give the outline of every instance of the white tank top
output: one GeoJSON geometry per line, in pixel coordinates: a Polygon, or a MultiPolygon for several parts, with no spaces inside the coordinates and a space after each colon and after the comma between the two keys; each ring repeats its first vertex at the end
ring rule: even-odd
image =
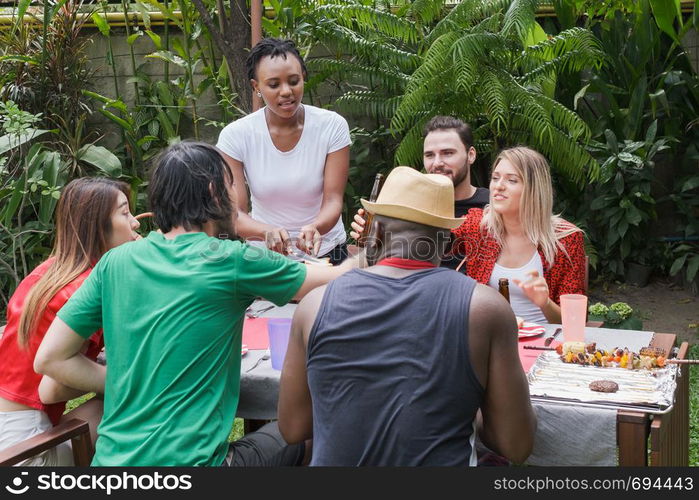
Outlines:
{"type": "MultiPolygon", "coordinates": [[[[302,226],[314,222],[320,210],[323,197],[324,171],[327,155],[351,144],[348,123],[338,113],[304,104],[304,126],[301,137],[293,149],[285,152],[279,151],[272,141],[265,118],[265,107],[224,127],[220,134],[217,147],[232,158],[243,163],[246,180],[250,190],[251,216],[255,220],[286,229],[292,238],[296,238],[302,226]]],[[[319,255],[323,255],[347,239],[341,215],[332,229],[323,235],[319,255]]]]}
{"type": "Polygon", "coordinates": [[[509,281],[509,287],[510,303],[515,315],[523,318],[524,321],[539,324],[549,324],[541,309],[528,299],[524,294],[521,288],[514,284],[513,279],[518,279],[524,282],[528,277],[526,273],[533,270],[538,271],[540,276],[543,276],[543,264],[538,251],[535,251],[529,262],[519,268],[507,268],[500,265],[496,262],[494,267],[488,285],[498,290],[498,283],[500,278],[507,278],[509,281]]]}

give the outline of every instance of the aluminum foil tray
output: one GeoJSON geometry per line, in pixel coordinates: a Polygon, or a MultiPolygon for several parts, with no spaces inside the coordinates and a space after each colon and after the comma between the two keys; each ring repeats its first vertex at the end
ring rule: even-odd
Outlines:
{"type": "Polygon", "coordinates": [[[532,400],[556,401],[582,404],[586,406],[601,406],[622,409],[637,409],[651,413],[666,413],[673,405],[678,371],[677,364],[651,370],[630,370],[621,368],[586,366],[562,362],[556,352],[544,352],[539,356],[527,375],[532,400]],[[620,386],[616,393],[603,393],[590,390],[589,383],[595,380],[612,380],[620,386]]]}

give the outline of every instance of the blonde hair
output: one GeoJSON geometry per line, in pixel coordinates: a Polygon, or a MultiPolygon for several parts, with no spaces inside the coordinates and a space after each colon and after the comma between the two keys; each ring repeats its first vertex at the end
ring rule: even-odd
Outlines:
{"type": "Polygon", "coordinates": [[[51,256],[54,260],[45,273],[31,288],[25,299],[19,322],[17,340],[20,347],[27,349],[30,338],[36,331],[46,308],[53,297],[65,286],[95,264],[100,257],[108,250],[108,238],[112,230],[111,215],[116,206],[119,192],[129,195],[129,186],[122,182],[104,178],[82,178],[71,181],[63,190],[56,209],[56,237],[51,256]]]}
{"type": "MultiPolygon", "coordinates": [[[[509,161],[521,176],[523,184],[523,192],[520,200],[519,217],[525,235],[537,248],[541,250],[548,265],[552,265],[558,250],[562,250],[567,256],[567,252],[560,242],[562,238],[581,230],[553,213],[553,191],[549,164],[543,155],[530,148],[522,146],[518,146],[502,150],[494,162],[492,170],[503,160],[509,161]]],[[[487,205],[480,226],[502,246],[504,241],[505,229],[501,215],[494,211],[487,205]]]]}

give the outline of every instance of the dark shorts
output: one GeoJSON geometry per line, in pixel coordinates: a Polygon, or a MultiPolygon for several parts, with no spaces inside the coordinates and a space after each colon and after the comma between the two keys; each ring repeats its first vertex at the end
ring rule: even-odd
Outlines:
{"type": "Polygon", "coordinates": [[[320,257],[322,258],[329,257],[329,262],[333,265],[337,265],[341,263],[349,257],[348,247],[346,243],[341,243],[335,247],[329,252],[320,257]]]}
{"type": "Polygon", "coordinates": [[[222,466],[239,467],[276,467],[301,465],[305,451],[304,442],[293,445],[288,445],[279,432],[277,422],[271,422],[254,432],[249,433],[229,445],[229,450],[222,466]]]}

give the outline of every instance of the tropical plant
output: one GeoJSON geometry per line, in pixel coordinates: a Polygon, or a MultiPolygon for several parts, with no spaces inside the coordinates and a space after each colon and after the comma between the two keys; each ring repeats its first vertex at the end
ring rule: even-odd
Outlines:
{"type": "Polygon", "coordinates": [[[358,2],[350,0],[319,6],[314,13],[318,20],[314,34],[333,56],[314,59],[308,63],[322,78],[332,74],[339,80],[352,82],[335,104],[339,109],[380,119],[389,119],[394,132],[403,136],[396,154],[398,164],[421,164],[422,126],[435,114],[451,114],[470,122],[474,128],[479,153],[486,154],[508,145],[525,142],[548,156],[554,168],[577,181],[597,176],[597,164],[583,146],[591,136],[587,125],[575,114],[553,98],[557,76],[600,65],[601,55],[597,42],[590,32],[582,28],[575,28],[548,37],[535,19],[537,0],[506,0],[462,1],[442,16],[446,6],[444,0],[430,0],[408,4],[395,14],[358,2]]]}
{"type": "Polygon", "coordinates": [[[12,292],[24,275],[48,253],[45,241],[50,232],[52,215],[65,174],[65,165],[58,152],[47,150],[41,143],[29,144],[51,131],[33,128],[43,117],[21,110],[14,102],[0,103],[0,128],[3,134],[0,139],[0,305],[4,309],[12,292]]]}
{"type": "MultiPolygon", "coordinates": [[[[674,204],[677,234],[689,237],[699,234],[699,178],[697,167],[699,140],[696,118],[699,108],[699,79],[689,60],[687,52],[677,43],[697,20],[697,10],[687,19],[680,16],[678,0],[654,0],[599,2],[588,0],[556,0],[555,5],[560,25],[566,27],[584,24],[596,35],[605,54],[605,63],[597,70],[574,75],[560,82],[557,95],[559,100],[577,111],[591,128],[593,139],[605,144],[610,130],[619,143],[644,141],[646,132],[653,123],[657,123],[657,136],[668,138],[667,149],[653,160],[661,165],[651,174],[651,197],[666,210],[671,208],[667,200],[674,204]]],[[[598,187],[591,185],[582,190],[561,177],[556,180],[559,203],[567,215],[590,221],[593,230],[588,233],[595,245],[601,249],[602,271],[620,274],[620,266],[614,265],[613,272],[607,264],[605,249],[610,239],[616,238],[589,209],[598,187]]],[[[629,260],[647,261],[660,259],[659,243],[646,234],[643,240],[634,239],[628,255],[629,260]]],[[[609,152],[600,155],[596,151],[601,162],[609,152]]],[[[669,224],[664,230],[668,233],[673,229],[669,224]]]]}
{"type": "Polygon", "coordinates": [[[654,159],[658,153],[668,148],[669,138],[656,138],[657,123],[653,122],[647,131],[644,141],[624,140],[620,142],[611,130],[605,130],[606,143],[593,142],[591,148],[602,163],[600,180],[591,189],[590,217],[588,218],[589,234],[597,244],[603,269],[615,275],[623,275],[627,259],[645,265],[653,264],[660,246],[648,240],[649,226],[656,217],[655,200],[651,195],[651,187],[654,180],[654,159]]]}
{"type": "Polygon", "coordinates": [[[631,15],[617,11],[614,16],[594,27],[606,56],[606,63],[597,71],[584,76],[573,99],[573,105],[593,129],[593,136],[599,135],[607,128],[612,130],[620,137],[632,140],[639,139],[652,120],[659,120],[659,134],[669,136],[678,137],[684,134],[687,124],[696,117],[699,107],[699,85],[686,53],[674,40],[664,34],[656,25],[647,1],[642,1],[640,13],[631,15]]]}
{"type": "Polygon", "coordinates": [[[82,33],[86,17],[80,15],[84,9],[82,0],[53,2],[45,1],[42,8],[32,11],[28,10],[28,1],[20,2],[15,23],[12,28],[1,32],[0,81],[0,101],[12,101],[21,109],[41,117],[41,128],[56,130],[53,147],[59,151],[77,174],[85,173],[83,161],[84,150],[100,137],[96,132],[86,133],[85,124],[91,112],[89,100],[81,93],[95,72],[90,66],[86,51],[91,39],[82,33]],[[25,13],[36,18],[41,23],[24,23],[22,17],[25,13]]]}
{"type": "Polygon", "coordinates": [[[669,276],[675,276],[679,275],[688,283],[693,282],[699,272],[699,244],[679,243],[671,246],[669,250],[670,256],[670,263],[669,276]]]}

